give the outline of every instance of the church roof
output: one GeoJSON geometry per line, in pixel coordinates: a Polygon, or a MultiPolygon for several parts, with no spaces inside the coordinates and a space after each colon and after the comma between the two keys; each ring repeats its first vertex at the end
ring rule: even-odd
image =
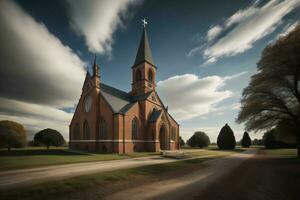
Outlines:
{"type": "Polygon", "coordinates": [[[130,93],[128,93],[124,91],[118,89],[102,83],[100,83],[100,91],[102,95],[105,99],[112,109],[114,113],[119,113],[124,114],[138,101],[144,100],[148,98],[151,92],[137,96],[131,96],[130,93]]]}
{"type": "Polygon", "coordinates": [[[150,123],[155,122],[156,122],[160,115],[161,115],[162,111],[163,110],[156,110],[154,111],[153,111],[149,119],[149,121],[150,123]]]}
{"type": "Polygon", "coordinates": [[[144,28],[143,31],[142,37],[140,42],[137,54],[135,59],[134,66],[135,66],[145,61],[146,61],[154,66],[154,64],[151,51],[147,34],[146,28],[144,28]]]}

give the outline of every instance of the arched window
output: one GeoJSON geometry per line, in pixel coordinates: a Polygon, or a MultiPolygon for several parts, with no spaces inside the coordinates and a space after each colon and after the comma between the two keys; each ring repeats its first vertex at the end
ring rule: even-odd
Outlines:
{"type": "Polygon", "coordinates": [[[151,82],[153,82],[153,73],[151,69],[149,69],[148,74],[148,80],[151,82]]]}
{"type": "Polygon", "coordinates": [[[100,139],[107,139],[107,125],[105,120],[101,120],[100,123],[100,129],[99,127],[100,133],[99,132],[100,135],[100,139]]]}
{"type": "Polygon", "coordinates": [[[87,121],[85,121],[84,124],[84,139],[90,139],[90,129],[87,121]]]}
{"type": "Polygon", "coordinates": [[[137,118],[134,118],[132,121],[132,139],[135,140],[138,138],[138,122],[137,118]]]}
{"type": "Polygon", "coordinates": [[[78,140],[76,139],[80,139],[80,127],[79,123],[76,123],[74,127],[73,134],[73,139],[78,140]]]}
{"type": "Polygon", "coordinates": [[[137,69],[136,72],[136,81],[138,81],[142,80],[142,75],[140,69],[137,69]]]}
{"type": "Polygon", "coordinates": [[[172,133],[171,131],[172,140],[174,140],[175,142],[176,138],[176,128],[174,127],[172,127],[172,133]]]}

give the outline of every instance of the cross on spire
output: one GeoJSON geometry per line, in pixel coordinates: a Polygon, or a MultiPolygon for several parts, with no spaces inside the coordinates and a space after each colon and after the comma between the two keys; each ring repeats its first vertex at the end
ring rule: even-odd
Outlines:
{"type": "Polygon", "coordinates": [[[145,28],[148,23],[145,18],[143,19],[142,20],[142,24],[144,27],[145,28]]]}

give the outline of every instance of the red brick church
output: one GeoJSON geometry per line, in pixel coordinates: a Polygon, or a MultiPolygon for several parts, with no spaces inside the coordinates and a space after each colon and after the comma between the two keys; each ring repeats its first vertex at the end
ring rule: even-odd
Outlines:
{"type": "Polygon", "coordinates": [[[93,75],[87,72],[83,86],[81,95],[69,128],[70,148],[73,149],[84,150],[94,152],[105,152],[126,153],[140,151],[151,151],[156,152],[162,150],[179,150],[179,125],[171,116],[156,92],[156,72],[157,68],[154,64],[147,34],[146,28],[144,27],[136,58],[134,64],[131,68],[132,72],[132,88],[130,92],[126,92],[105,84],[101,82],[99,68],[95,60],[93,66],[93,75]]]}

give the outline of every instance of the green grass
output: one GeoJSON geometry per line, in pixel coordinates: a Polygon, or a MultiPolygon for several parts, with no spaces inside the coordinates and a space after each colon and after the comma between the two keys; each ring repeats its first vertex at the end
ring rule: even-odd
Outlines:
{"type": "Polygon", "coordinates": [[[267,155],[276,157],[293,158],[297,157],[297,149],[265,149],[264,151],[267,155]]]}
{"type": "Polygon", "coordinates": [[[17,189],[8,190],[4,192],[0,190],[0,199],[20,199],[24,200],[31,199],[29,200],[40,199],[54,199],[65,194],[94,187],[98,187],[101,188],[109,183],[110,183],[122,180],[127,180],[134,181],[134,176],[138,175],[147,176],[152,176],[159,175],[165,172],[169,172],[182,169],[189,166],[202,163],[204,161],[211,159],[218,158],[230,155],[236,153],[236,151],[227,151],[205,150],[198,150],[200,151],[186,152],[195,158],[188,160],[180,160],[176,162],[160,164],[151,165],[129,169],[119,170],[108,172],[102,173],[98,173],[71,178],[63,180],[50,182],[17,189]]]}
{"type": "Polygon", "coordinates": [[[129,158],[148,156],[154,155],[158,155],[158,153],[152,152],[140,152],[128,154],[92,154],[81,152],[76,152],[68,151],[67,147],[51,148],[48,152],[45,148],[29,147],[31,148],[17,149],[13,149],[9,152],[3,149],[0,150],[0,171],[7,170],[20,169],[31,168],[35,167],[56,165],[86,162],[101,161],[113,160],[129,158]]]}

